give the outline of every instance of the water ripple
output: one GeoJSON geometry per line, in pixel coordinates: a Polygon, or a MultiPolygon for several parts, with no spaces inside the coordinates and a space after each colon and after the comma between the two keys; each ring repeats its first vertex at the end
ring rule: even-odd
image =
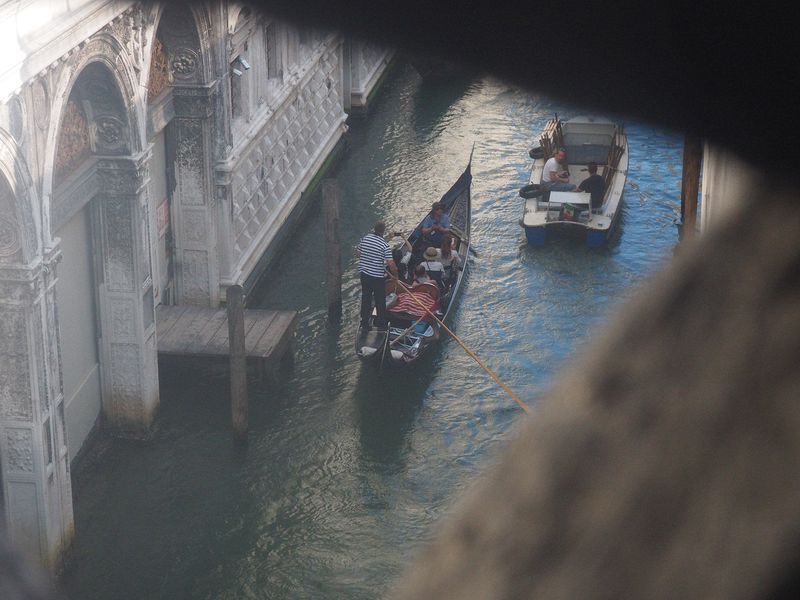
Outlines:
{"type": "Polygon", "coordinates": [[[349,150],[336,168],[342,198],[340,229],[344,267],[342,323],[329,324],[325,305],[323,227],[319,211],[311,210],[287,252],[252,296],[251,304],[299,311],[293,365],[276,383],[251,387],[250,444],[246,453],[233,452],[230,444],[227,376],[196,372],[162,378],[162,408],[155,439],[145,448],[122,441],[77,494],[77,553],[81,559],[67,586],[72,598],[376,598],[384,593],[414,550],[430,535],[430,529],[472,479],[488,466],[523,417],[521,410],[450,340],[403,373],[379,373],[361,367],[351,351],[360,293],[353,247],[378,217],[394,228],[412,227],[462,171],[474,141],[473,228],[474,249],[464,293],[452,316],[451,328],[534,409],[553,378],[640,282],[667,260],[676,241],[674,218],[680,192],[681,137],[639,122],[626,123],[632,159],[620,235],[607,249],[592,251],[568,241],[531,249],[517,223],[523,204],[517,193],[531,169],[527,151],[553,112],[568,117],[581,112],[490,78],[454,79],[438,84],[422,81],[410,67],[400,65],[365,118],[352,120],[349,150]]]}

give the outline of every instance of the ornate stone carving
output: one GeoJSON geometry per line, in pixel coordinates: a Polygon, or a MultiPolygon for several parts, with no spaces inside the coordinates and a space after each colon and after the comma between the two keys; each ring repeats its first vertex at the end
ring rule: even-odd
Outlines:
{"type": "Polygon", "coordinates": [[[43,317],[41,309],[41,304],[37,303],[34,307],[33,316],[34,332],[35,336],[34,343],[34,354],[36,361],[36,369],[38,388],[38,393],[42,414],[47,414],[49,410],[49,395],[47,387],[46,374],[44,359],[45,354],[46,342],[43,332],[43,317]]]}
{"type": "Polygon", "coordinates": [[[182,214],[182,227],[184,240],[188,242],[205,242],[207,237],[205,217],[205,210],[202,209],[198,210],[186,208],[182,214]]]}
{"type": "Polygon", "coordinates": [[[111,355],[112,384],[114,396],[118,399],[135,399],[138,403],[140,394],[142,374],[139,356],[139,346],[135,344],[112,344],[111,355]]]}
{"type": "Polygon", "coordinates": [[[131,59],[132,64],[138,73],[142,67],[142,40],[145,27],[144,18],[141,5],[136,4],[125,13],[115,20],[115,32],[120,40],[124,45],[131,59]]]}
{"type": "Polygon", "coordinates": [[[201,305],[208,302],[210,296],[208,262],[208,254],[206,251],[194,250],[185,250],[183,253],[183,263],[182,276],[183,292],[182,296],[185,303],[192,304],[201,305]]]}
{"type": "Polygon", "coordinates": [[[202,122],[196,119],[189,119],[177,118],[176,172],[179,188],[179,199],[181,205],[189,205],[200,206],[206,203],[205,179],[205,164],[202,122]]]}
{"type": "Polygon", "coordinates": [[[47,89],[45,83],[40,79],[36,79],[31,86],[34,121],[40,129],[44,130],[48,127],[49,121],[50,104],[47,89]]]}
{"type": "Polygon", "coordinates": [[[4,215],[0,214],[0,261],[4,262],[16,256],[20,248],[20,243],[17,224],[15,220],[9,215],[4,215]]]}
{"type": "Polygon", "coordinates": [[[134,280],[133,249],[132,216],[131,207],[133,200],[128,197],[107,196],[103,201],[104,225],[104,235],[105,245],[103,249],[106,281],[109,290],[120,291],[131,291],[135,289],[134,280]]]}
{"type": "Polygon", "coordinates": [[[149,173],[146,164],[134,164],[130,159],[102,159],[97,162],[97,173],[100,180],[100,188],[105,195],[112,196],[132,196],[138,194],[148,181],[149,173]]]}
{"type": "Polygon", "coordinates": [[[29,382],[30,370],[27,352],[28,344],[24,310],[20,309],[8,309],[0,311],[0,376],[0,414],[6,419],[28,420],[32,419],[32,409],[31,392],[29,382]]]}
{"type": "Polygon", "coordinates": [[[96,145],[98,149],[111,150],[118,150],[122,148],[125,142],[125,129],[124,124],[115,117],[107,116],[97,117],[94,123],[96,145]]]}
{"type": "Polygon", "coordinates": [[[47,328],[46,332],[47,336],[47,376],[49,395],[54,401],[63,396],[63,375],[61,359],[61,351],[59,329],[59,323],[56,298],[56,288],[54,284],[47,294],[46,309],[47,328]]]}
{"type": "Polygon", "coordinates": [[[7,429],[6,444],[8,455],[7,459],[9,471],[15,472],[30,473],[34,472],[33,448],[32,437],[32,431],[25,429],[18,429],[7,429]]]}
{"type": "Polygon", "coordinates": [[[193,50],[189,48],[177,48],[171,57],[170,64],[173,74],[176,78],[186,80],[192,78],[197,70],[199,62],[198,54],[193,50]]]}
{"type": "Polygon", "coordinates": [[[163,44],[157,36],[154,40],[149,74],[148,89],[148,103],[152,103],[153,100],[160,96],[170,83],[170,73],[169,62],[167,54],[163,44]]]}
{"type": "Polygon", "coordinates": [[[215,97],[218,92],[218,86],[212,86],[208,87],[202,86],[179,86],[173,88],[173,99],[176,115],[181,118],[185,118],[204,119],[213,116],[215,97]]]}
{"type": "Polygon", "coordinates": [[[118,342],[135,342],[136,336],[135,305],[133,301],[116,299],[111,302],[111,326],[113,339],[118,342]]]}
{"type": "Polygon", "coordinates": [[[87,121],[83,111],[74,99],[70,99],[65,108],[61,121],[55,160],[55,170],[56,180],[66,176],[91,155],[91,147],[89,139],[89,130],[87,121]]]}

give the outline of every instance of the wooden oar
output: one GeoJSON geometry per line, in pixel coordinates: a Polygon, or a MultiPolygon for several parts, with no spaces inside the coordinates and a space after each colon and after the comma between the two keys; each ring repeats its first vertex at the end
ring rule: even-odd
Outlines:
{"type": "MultiPolygon", "coordinates": [[[[525,413],[530,414],[530,409],[505,383],[500,380],[498,376],[475,355],[442,321],[412,294],[411,295],[412,300],[439,324],[467,353],[474,360],[484,369],[501,388],[505,390],[522,409],[525,413]]],[[[409,288],[397,278],[390,274],[395,279],[397,283],[410,292],[409,288]]]]}

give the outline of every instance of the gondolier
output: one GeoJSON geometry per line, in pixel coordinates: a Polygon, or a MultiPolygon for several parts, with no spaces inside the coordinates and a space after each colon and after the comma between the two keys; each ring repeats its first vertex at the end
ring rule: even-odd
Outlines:
{"type": "Polygon", "coordinates": [[[387,264],[393,276],[397,277],[397,268],[392,256],[391,250],[384,238],[385,226],[384,221],[376,221],[373,231],[362,238],[357,247],[359,259],[359,271],[362,291],[361,296],[361,326],[364,331],[369,331],[373,298],[377,312],[375,323],[376,327],[383,329],[387,327],[385,290],[386,288],[385,271],[387,264]]]}

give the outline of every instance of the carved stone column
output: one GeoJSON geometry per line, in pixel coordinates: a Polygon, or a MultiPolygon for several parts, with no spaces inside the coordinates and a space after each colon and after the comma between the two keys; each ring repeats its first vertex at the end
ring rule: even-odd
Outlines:
{"type": "Polygon", "coordinates": [[[100,348],[103,397],[104,423],[115,431],[139,436],[145,433],[152,422],[158,401],[157,349],[155,339],[155,315],[150,261],[146,190],[149,178],[146,167],[148,157],[101,159],[98,163],[98,175],[101,179],[101,191],[93,203],[93,233],[97,250],[98,306],[100,317],[100,348]]]}
{"type": "MultiPolygon", "coordinates": [[[[4,517],[11,541],[33,559],[40,560],[47,567],[53,567],[72,540],[74,530],[68,448],[64,418],[64,402],[60,366],[59,340],[56,304],[56,264],[61,255],[55,249],[31,266],[0,266],[0,401],[0,461],[4,517]]],[[[0,231],[0,254],[6,249],[0,231]]]]}
{"type": "Polygon", "coordinates": [[[218,248],[217,243],[218,219],[212,174],[213,134],[212,126],[217,92],[217,85],[173,86],[175,148],[174,161],[173,224],[175,231],[176,277],[177,303],[204,306],[218,306],[220,298],[218,248]]]}

